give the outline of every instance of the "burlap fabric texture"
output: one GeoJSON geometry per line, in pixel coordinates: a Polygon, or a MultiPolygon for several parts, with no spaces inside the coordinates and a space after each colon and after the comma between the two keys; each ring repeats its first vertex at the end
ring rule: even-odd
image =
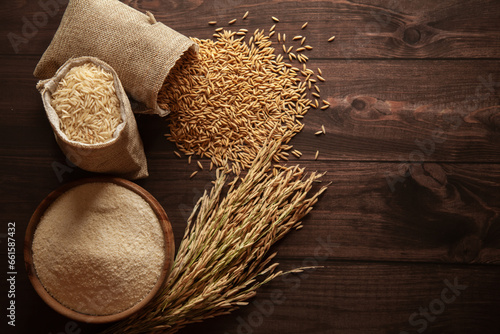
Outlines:
{"type": "Polygon", "coordinates": [[[145,104],[151,112],[164,116],[170,111],[161,109],[157,103],[157,97],[164,81],[170,70],[186,51],[191,48],[197,52],[198,48],[193,41],[163,24],[156,21],[152,14],[144,14],[117,0],[70,0],[59,27],[50,44],[37,65],[33,75],[39,79],[46,79],[52,77],[60,66],[65,63],[68,59],[83,56],[92,56],[104,61],[114,68],[120,79],[126,92],[134,99],[145,104]]]}
{"type": "Polygon", "coordinates": [[[68,60],[56,73],[54,77],[39,82],[36,88],[40,91],[47,116],[52,127],[58,144],[68,159],[74,164],[87,171],[111,174],[132,180],[147,177],[148,173],[146,158],[134,115],[131,108],[129,100],[117,74],[108,64],[94,57],[80,57],[68,60]],[[87,144],[70,140],[60,128],[59,117],[51,104],[52,94],[56,90],[59,83],[71,68],[82,65],[90,61],[112,73],[117,96],[120,102],[120,110],[122,121],[113,134],[113,138],[105,143],[87,144]]]}

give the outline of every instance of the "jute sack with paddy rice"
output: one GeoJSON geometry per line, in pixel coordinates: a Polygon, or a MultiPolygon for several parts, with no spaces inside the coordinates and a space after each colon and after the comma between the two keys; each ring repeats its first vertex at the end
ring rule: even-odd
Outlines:
{"type": "Polygon", "coordinates": [[[87,171],[111,174],[132,180],[148,177],[147,162],[134,115],[131,108],[129,100],[117,74],[111,66],[95,57],[81,57],[68,60],[55,74],[52,78],[40,81],[36,87],[40,91],[47,116],[52,127],[58,144],[68,159],[76,165],[87,171]]]}
{"type": "Polygon", "coordinates": [[[149,113],[154,113],[164,117],[169,111],[160,107],[157,102],[158,93],[162,86],[170,70],[189,48],[197,52],[197,46],[193,41],[156,20],[151,13],[145,14],[117,0],[70,0],[57,31],[50,44],[38,63],[34,72],[35,77],[39,79],[47,79],[53,76],[59,67],[71,58],[85,56],[95,57],[109,64],[116,71],[126,91],[135,100],[145,104],[146,110],[133,110],[149,113]]]}

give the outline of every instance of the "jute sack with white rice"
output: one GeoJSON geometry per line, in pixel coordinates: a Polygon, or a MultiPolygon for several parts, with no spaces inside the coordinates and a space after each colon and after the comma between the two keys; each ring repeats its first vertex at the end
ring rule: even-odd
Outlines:
{"type": "Polygon", "coordinates": [[[170,70],[189,48],[197,51],[197,46],[192,40],[157,21],[151,13],[145,14],[117,0],[70,0],[58,29],[49,46],[38,63],[34,72],[35,77],[42,80],[52,77],[59,67],[70,58],[85,56],[91,56],[102,60],[112,66],[120,78],[126,92],[130,94],[133,99],[146,105],[146,111],[164,116],[170,112],[158,106],[157,100],[158,94],[170,70]]]}
{"type": "Polygon", "coordinates": [[[112,67],[106,63],[94,57],[79,57],[67,61],[56,73],[54,77],[39,82],[36,88],[40,91],[48,119],[54,131],[57,143],[70,161],[84,170],[94,172],[111,174],[129,179],[136,179],[148,177],[147,162],[134,115],[131,108],[130,103],[118,76],[112,67]]]}

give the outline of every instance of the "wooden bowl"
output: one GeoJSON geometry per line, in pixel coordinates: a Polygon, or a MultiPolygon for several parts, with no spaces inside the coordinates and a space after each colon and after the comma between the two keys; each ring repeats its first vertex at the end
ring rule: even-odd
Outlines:
{"type": "Polygon", "coordinates": [[[173,233],[171,225],[165,212],[161,206],[151,194],[141,187],[134,183],[121,178],[105,177],[97,177],[79,180],[62,186],[51,193],[41,202],[30,219],[25,236],[24,251],[25,266],[30,280],[34,288],[41,298],[52,308],[59,313],[73,320],[90,323],[105,323],[117,321],[127,317],[138,311],[148,303],[155,295],[165,282],[169,274],[173,264],[175,249],[173,233]],[[115,314],[107,315],[91,315],[78,312],[63,305],[48,293],[37,276],[33,262],[32,244],[35,231],[40,220],[47,208],[61,195],[70,189],[83,184],[96,182],[113,183],[130,190],[141,196],[151,207],[160,222],[163,232],[165,244],[165,261],[159,279],[145,298],[127,310],[115,314]]]}

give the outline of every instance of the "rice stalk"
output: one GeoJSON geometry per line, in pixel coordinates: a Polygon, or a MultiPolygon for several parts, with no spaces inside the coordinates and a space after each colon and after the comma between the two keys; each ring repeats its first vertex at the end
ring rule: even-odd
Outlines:
{"type": "Polygon", "coordinates": [[[246,175],[237,183],[233,181],[224,197],[223,192],[229,173],[220,167],[217,171],[217,176],[213,187],[210,192],[206,191],[197,203],[190,217],[167,283],[158,295],[143,309],[129,318],[109,328],[105,333],[174,333],[188,324],[229,313],[248,303],[247,301],[255,295],[257,288],[284,273],[275,269],[278,264],[271,262],[276,254],[269,254],[271,246],[286,235],[290,230],[301,226],[301,220],[312,208],[327,187],[323,187],[313,195],[307,197],[314,184],[322,175],[317,173],[306,175],[303,168],[295,167],[281,167],[277,173],[268,173],[272,168],[273,156],[282,144],[276,141],[264,146],[246,175]]]}

